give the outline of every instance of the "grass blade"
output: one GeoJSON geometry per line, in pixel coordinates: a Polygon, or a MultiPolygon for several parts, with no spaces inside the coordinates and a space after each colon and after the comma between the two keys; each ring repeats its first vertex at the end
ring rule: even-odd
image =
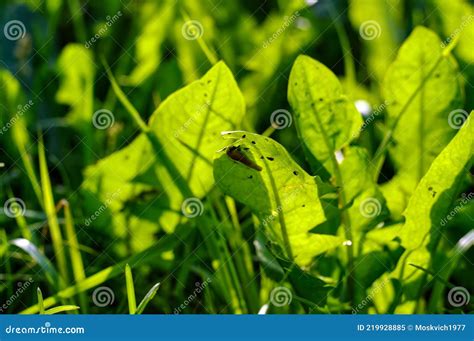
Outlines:
{"type": "Polygon", "coordinates": [[[37,290],[38,304],[39,310],[39,314],[44,314],[45,312],[44,306],[44,302],[42,292],[40,288],[38,286],[37,290]]]}
{"type": "MultiPolygon", "coordinates": [[[[158,254],[159,255],[165,251],[172,250],[184,239],[186,239],[190,232],[190,229],[185,229],[163,238],[155,245],[135,255],[120,263],[110,266],[87,278],[83,281],[60,291],[54,296],[46,298],[43,305],[46,307],[50,307],[57,303],[59,300],[69,298],[79,293],[97,286],[112,278],[116,277],[123,273],[123,268],[127,263],[133,266],[138,264],[143,265],[155,261],[158,254]]],[[[22,311],[21,314],[33,314],[38,312],[38,306],[34,305],[22,311]]]]}
{"type": "Polygon", "coordinates": [[[128,301],[129,309],[129,313],[131,314],[135,314],[136,312],[136,301],[135,292],[132,274],[129,264],[126,264],[125,268],[125,272],[126,284],[128,301]]]}
{"type": "Polygon", "coordinates": [[[54,267],[51,263],[38,249],[34,244],[27,240],[22,238],[14,239],[9,242],[10,244],[16,246],[21,249],[28,254],[40,266],[44,273],[46,278],[49,282],[54,288],[58,288],[60,279],[58,274],[54,267]]]}
{"type": "Polygon", "coordinates": [[[56,314],[61,312],[72,311],[80,309],[80,307],[79,306],[69,305],[63,305],[65,306],[60,306],[49,309],[45,311],[44,312],[45,315],[51,315],[56,314]]]}
{"type": "Polygon", "coordinates": [[[44,209],[47,216],[47,219],[51,235],[54,252],[57,262],[59,273],[67,286],[68,280],[67,264],[64,249],[63,240],[56,213],[51,183],[47,166],[45,150],[42,136],[40,132],[38,143],[38,149],[40,168],[40,174],[43,196],[44,209]]]}
{"type": "Polygon", "coordinates": [[[161,284],[162,283],[156,283],[148,292],[140,303],[137,309],[136,314],[141,314],[144,310],[150,301],[153,299],[157,292],[161,284]]]}
{"type": "MultiPolygon", "coordinates": [[[[74,223],[69,203],[68,201],[63,199],[60,204],[64,209],[65,222],[66,236],[67,242],[69,246],[69,252],[71,260],[74,279],[76,283],[81,281],[86,278],[84,267],[79,244],[74,227],[74,223]]],[[[84,313],[87,313],[88,307],[88,301],[85,294],[81,293],[79,296],[80,302],[84,313]]]]}

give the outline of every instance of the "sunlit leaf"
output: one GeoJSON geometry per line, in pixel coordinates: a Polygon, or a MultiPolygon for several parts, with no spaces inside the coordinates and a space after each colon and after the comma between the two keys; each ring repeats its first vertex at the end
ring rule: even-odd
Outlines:
{"type": "Polygon", "coordinates": [[[271,139],[256,134],[245,132],[231,132],[224,134],[225,138],[235,140],[214,160],[214,177],[217,184],[222,191],[248,206],[259,219],[269,235],[271,240],[275,241],[284,248],[288,256],[293,255],[295,262],[301,266],[308,266],[313,257],[339,245],[342,245],[342,239],[336,236],[315,234],[309,233],[310,230],[325,221],[324,211],[318,196],[318,189],[315,178],[309,175],[297,164],[293,161],[286,150],[279,144],[271,139]],[[237,149],[249,161],[237,160],[225,151],[237,149]]]}
{"type": "MultiPolygon", "coordinates": [[[[454,122],[450,116],[450,112],[461,107],[462,99],[459,74],[457,64],[452,57],[443,55],[440,39],[431,31],[423,27],[417,27],[402,46],[395,61],[388,69],[383,88],[383,93],[388,103],[388,126],[396,125],[393,135],[393,140],[389,150],[393,161],[398,171],[396,176],[387,190],[400,192],[396,195],[387,193],[386,196],[398,200],[402,197],[409,195],[426,172],[434,159],[447,144],[457,131],[453,126],[454,122]]],[[[390,200],[388,206],[396,212],[396,205],[390,206],[390,200]]]]}
{"type": "Polygon", "coordinates": [[[343,92],[342,86],[336,76],[326,66],[307,56],[299,56],[293,66],[290,76],[288,88],[288,99],[295,112],[295,119],[298,133],[309,152],[333,174],[336,167],[334,153],[349,143],[352,138],[356,135],[363,122],[353,103],[343,92]]]}

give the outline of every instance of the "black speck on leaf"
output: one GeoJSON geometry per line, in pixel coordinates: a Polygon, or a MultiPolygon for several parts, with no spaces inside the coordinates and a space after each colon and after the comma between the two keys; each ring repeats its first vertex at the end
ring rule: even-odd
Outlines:
{"type": "Polygon", "coordinates": [[[298,175],[298,173],[296,170],[294,171],[293,172],[294,175],[298,175]]]}
{"type": "Polygon", "coordinates": [[[254,141],[250,142],[255,145],[257,143],[254,141]]]}
{"type": "Polygon", "coordinates": [[[270,161],[273,161],[275,159],[272,157],[268,157],[266,158],[270,161]]]}
{"type": "Polygon", "coordinates": [[[305,204],[303,204],[302,207],[305,207],[305,204]]]}
{"type": "Polygon", "coordinates": [[[261,155],[260,159],[264,159],[263,155],[262,157],[261,155]]]}
{"type": "Polygon", "coordinates": [[[254,177],[251,175],[247,177],[249,178],[247,179],[252,179],[254,177]]]}
{"type": "Polygon", "coordinates": [[[242,138],[245,138],[246,137],[245,133],[243,136],[242,134],[242,138]]]}

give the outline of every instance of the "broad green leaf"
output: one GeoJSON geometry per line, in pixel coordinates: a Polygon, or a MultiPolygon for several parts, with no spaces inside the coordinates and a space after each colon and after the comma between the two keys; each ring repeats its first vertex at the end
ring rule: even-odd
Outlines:
{"type": "MultiPolygon", "coordinates": [[[[455,137],[433,162],[426,175],[422,178],[410,200],[404,214],[406,221],[399,230],[398,235],[405,250],[400,259],[395,270],[388,277],[403,281],[405,295],[409,298],[418,295],[419,285],[415,285],[423,273],[409,264],[413,264],[430,270],[431,253],[435,252],[440,239],[445,232],[441,222],[447,215],[452,204],[457,197],[460,185],[464,177],[472,165],[474,150],[474,126],[470,116],[455,137]]],[[[380,285],[381,281],[386,281],[386,276],[377,281],[375,285],[380,285]]]]}
{"type": "Polygon", "coordinates": [[[324,281],[308,272],[303,270],[295,264],[279,258],[277,258],[283,269],[297,296],[304,299],[311,309],[314,306],[323,306],[326,304],[328,293],[332,287],[327,285],[324,281]]]}
{"type": "Polygon", "coordinates": [[[123,78],[123,82],[131,86],[138,86],[154,73],[157,69],[162,59],[161,46],[166,38],[175,15],[175,9],[176,3],[170,0],[166,0],[159,4],[151,3],[143,4],[141,16],[143,28],[136,40],[135,47],[136,62],[137,64],[129,76],[123,78]]]}
{"type": "Polygon", "coordinates": [[[367,64],[372,76],[378,81],[382,81],[388,67],[395,56],[395,52],[402,37],[403,21],[404,10],[403,7],[403,2],[396,0],[350,0],[349,13],[350,20],[354,28],[360,36],[360,39],[366,49],[365,55],[367,59],[367,64]]]}
{"type": "Polygon", "coordinates": [[[87,223],[96,227],[113,226],[118,236],[125,236],[128,229],[137,231],[130,236],[132,245],[136,245],[136,249],[142,249],[153,242],[153,234],[156,230],[156,222],[162,228],[171,232],[177,221],[176,213],[170,213],[165,210],[169,206],[165,196],[159,194],[163,192],[162,187],[153,172],[156,159],[151,144],[143,133],[124,148],[99,161],[96,165],[88,167],[85,172],[85,179],[81,186],[81,193],[85,196],[84,204],[87,213],[86,217],[89,217],[102,207],[101,214],[92,222],[87,223]],[[129,203],[143,198],[143,193],[149,193],[148,197],[155,199],[152,211],[157,213],[153,218],[153,227],[148,221],[147,217],[133,218],[141,212],[133,214],[133,210],[123,211],[129,207],[129,203]],[[128,212],[132,217],[127,217],[128,212]]]}
{"type": "Polygon", "coordinates": [[[352,205],[348,209],[351,222],[351,226],[354,232],[360,232],[353,235],[357,239],[361,237],[361,232],[365,232],[374,227],[388,216],[388,211],[386,207],[385,200],[377,185],[370,174],[367,170],[370,169],[370,162],[369,157],[365,149],[358,147],[353,147],[344,149],[344,158],[340,165],[342,180],[345,192],[347,196],[346,200],[352,205]]]}
{"type": "Polygon", "coordinates": [[[443,55],[440,39],[431,31],[423,27],[417,27],[401,47],[397,57],[388,70],[383,87],[383,94],[388,103],[388,126],[396,125],[393,135],[393,144],[390,149],[390,154],[398,171],[397,176],[404,181],[403,188],[407,191],[411,192],[416,184],[424,175],[434,159],[448,143],[456,131],[448,120],[449,113],[461,107],[462,99],[459,74],[457,64],[452,57],[443,55]]]}
{"type": "Polygon", "coordinates": [[[163,147],[163,152],[171,159],[174,166],[186,181],[195,196],[202,197],[214,184],[212,177],[212,159],[216,150],[221,148],[226,144],[219,137],[220,131],[236,129],[243,117],[245,110],[244,100],[231,72],[223,62],[219,62],[199,80],[176,92],[167,98],[153,114],[149,124],[151,129],[157,136],[163,147]]]}
{"type": "Polygon", "coordinates": [[[288,88],[288,99],[295,112],[295,122],[300,138],[309,152],[333,174],[336,168],[334,153],[349,143],[352,138],[357,135],[362,122],[361,118],[353,103],[343,92],[342,86],[336,76],[327,67],[315,60],[303,55],[298,57],[293,66],[290,76],[288,88]]]}
{"type": "Polygon", "coordinates": [[[68,44],[62,51],[58,59],[58,72],[61,79],[60,86],[56,95],[56,99],[58,103],[70,106],[70,111],[65,119],[70,123],[83,135],[84,143],[83,151],[86,165],[93,161],[93,156],[91,149],[94,145],[93,135],[94,127],[92,123],[94,107],[94,82],[95,66],[92,52],[87,49],[81,44],[68,44]]]}
{"type": "Polygon", "coordinates": [[[140,231],[131,235],[138,243],[138,249],[142,249],[152,243],[157,220],[165,231],[172,232],[181,217],[181,206],[185,198],[176,183],[176,178],[161,160],[165,158],[177,172],[177,176],[185,179],[194,196],[199,198],[205,195],[213,185],[212,174],[212,159],[215,152],[226,144],[217,137],[222,130],[234,129],[243,117],[245,108],[243,98],[231,73],[224,63],[218,63],[201,79],[170,95],[153,114],[149,122],[152,138],[159,142],[160,149],[144,134],[139,136],[130,145],[102,160],[96,165],[87,169],[83,189],[90,199],[89,209],[92,214],[106,201],[110,214],[99,217],[105,223],[112,218],[115,226],[124,237],[127,229],[140,231]],[[128,209],[132,216],[130,221],[125,214],[112,214],[128,209]],[[146,200],[136,200],[144,195],[146,200]],[[142,242],[137,241],[138,235],[142,242]]]}
{"type": "Polygon", "coordinates": [[[414,193],[409,202],[406,210],[404,214],[406,221],[401,230],[400,236],[402,241],[402,246],[408,250],[413,250],[427,245],[442,232],[442,219],[446,216],[451,205],[457,197],[459,189],[459,185],[466,173],[468,173],[471,166],[474,152],[474,127],[471,116],[464,124],[457,135],[434,161],[426,174],[419,183],[414,193]]]}
{"type": "Polygon", "coordinates": [[[318,189],[315,178],[309,175],[297,164],[293,161],[287,151],[279,144],[273,140],[256,134],[245,132],[229,132],[224,134],[225,138],[235,140],[225,150],[220,152],[214,162],[214,177],[217,185],[224,192],[249,207],[260,220],[271,240],[284,247],[287,256],[293,256],[295,262],[304,268],[310,264],[313,257],[342,244],[343,239],[332,235],[321,235],[309,233],[311,229],[319,225],[325,221],[324,211],[318,196],[318,189]],[[247,164],[230,157],[226,151],[232,150],[237,147],[245,157],[247,164]]]}
{"type": "Polygon", "coordinates": [[[472,43],[474,39],[474,5],[465,0],[454,0],[449,2],[441,0],[432,0],[432,9],[441,20],[442,31],[445,38],[443,41],[443,45],[447,45],[454,39],[458,39],[455,49],[455,53],[466,63],[474,63],[474,51],[472,47],[472,43]]]}
{"type": "Polygon", "coordinates": [[[58,59],[58,70],[61,80],[60,87],[56,95],[56,99],[59,103],[69,105],[72,109],[67,118],[74,124],[82,126],[91,124],[93,112],[93,91],[95,67],[92,52],[80,44],[68,44],[62,51],[58,59]]]}

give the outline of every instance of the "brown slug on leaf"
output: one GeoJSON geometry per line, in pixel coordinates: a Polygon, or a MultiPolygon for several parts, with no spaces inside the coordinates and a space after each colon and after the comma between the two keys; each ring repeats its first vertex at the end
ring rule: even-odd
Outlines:
{"type": "Polygon", "coordinates": [[[240,146],[232,146],[228,147],[226,152],[228,156],[232,159],[241,163],[249,167],[258,171],[262,171],[262,168],[254,162],[246,157],[241,151],[240,146]]]}

